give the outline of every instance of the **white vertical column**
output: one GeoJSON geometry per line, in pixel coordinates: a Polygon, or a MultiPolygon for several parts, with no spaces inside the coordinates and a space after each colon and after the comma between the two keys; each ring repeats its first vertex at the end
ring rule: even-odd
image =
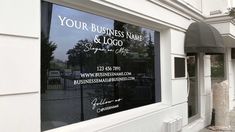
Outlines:
{"type": "Polygon", "coordinates": [[[160,48],[161,56],[160,54],[161,60],[161,82],[162,102],[165,104],[171,105],[172,103],[172,91],[171,86],[172,88],[171,77],[171,62],[169,61],[171,58],[170,54],[171,46],[171,40],[169,39],[171,36],[169,28],[168,30],[161,31],[161,35],[160,44],[161,44],[160,48]]]}
{"type": "Polygon", "coordinates": [[[200,113],[202,118],[204,118],[205,124],[204,124],[205,126],[209,125],[211,120],[212,104],[211,79],[211,69],[210,56],[202,53],[200,53],[199,56],[199,81],[200,97],[199,95],[200,101],[200,113]]]}
{"type": "Polygon", "coordinates": [[[231,48],[227,48],[226,50],[224,63],[225,63],[225,77],[228,81],[229,91],[229,109],[232,110],[234,106],[234,96],[235,92],[234,94],[235,83],[234,78],[235,80],[235,64],[233,60],[231,58],[231,48]]]}

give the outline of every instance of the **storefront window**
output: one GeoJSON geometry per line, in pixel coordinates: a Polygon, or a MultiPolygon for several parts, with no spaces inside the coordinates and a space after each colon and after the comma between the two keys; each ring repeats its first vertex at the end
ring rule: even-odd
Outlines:
{"type": "Polygon", "coordinates": [[[41,112],[42,130],[46,130],[86,120],[118,112],[137,107],[154,103],[161,101],[160,52],[160,32],[115,20],[110,19],[100,16],[46,2],[42,2],[42,13],[41,58],[41,112]]]}

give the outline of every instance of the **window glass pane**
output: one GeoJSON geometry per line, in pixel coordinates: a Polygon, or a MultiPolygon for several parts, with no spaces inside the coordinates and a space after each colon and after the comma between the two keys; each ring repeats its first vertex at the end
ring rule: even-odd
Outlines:
{"type": "Polygon", "coordinates": [[[197,67],[197,56],[196,54],[194,55],[187,56],[187,61],[188,77],[188,89],[189,93],[188,98],[188,112],[189,122],[194,121],[194,117],[195,117],[199,114],[198,111],[199,107],[198,103],[199,97],[198,99],[199,91],[198,84],[197,67]]]}
{"type": "Polygon", "coordinates": [[[196,58],[196,54],[195,56],[191,55],[193,56],[188,56],[187,62],[188,76],[191,77],[196,77],[196,73],[197,69],[196,71],[197,65],[196,60],[197,62],[196,58]]]}
{"type": "Polygon", "coordinates": [[[46,130],[86,120],[141,106],[150,104],[161,101],[160,64],[160,32],[115,20],[114,20],[77,10],[45,2],[42,2],[42,13],[41,58],[41,110],[42,130],[46,130]]]}
{"type": "Polygon", "coordinates": [[[224,69],[225,71],[224,66],[224,55],[222,54],[215,54],[217,55],[213,55],[209,56],[211,57],[211,75],[212,83],[216,82],[220,82],[223,81],[225,76],[224,75],[224,69]]]}

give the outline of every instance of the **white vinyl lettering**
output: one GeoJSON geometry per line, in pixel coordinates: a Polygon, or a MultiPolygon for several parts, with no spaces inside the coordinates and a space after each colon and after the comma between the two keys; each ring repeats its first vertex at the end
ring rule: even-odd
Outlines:
{"type": "Polygon", "coordinates": [[[69,27],[73,27],[74,25],[74,24],[73,20],[69,19],[66,20],[66,25],[69,27]]]}
{"type": "Polygon", "coordinates": [[[67,17],[63,17],[62,19],[62,17],[58,15],[59,18],[61,22],[61,26],[64,26],[64,21],[66,18],[67,17]]]}
{"type": "Polygon", "coordinates": [[[88,32],[87,23],[83,23],[83,30],[87,30],[88,32]]]}
{"type": "Polygon", "coordinates": [[[96,32],[96,25],[92,23],[91,26],[91,30],[92,32],[96,32]]]}
{"type": "Polygon", "coordinates": [[[85,22],[80,21],[67,18],[68,17],[63,17],[59,15],[58,14],[59,21],[60,19],[60,24],[61,26],[65,26],[71,28],[75,28],[80,30],[80,29],[84,30],[89,31],[88,26],[89,25],[85,22]]]}
{"type": "Polygon", "coordinates": [[[80,21],[79,22],[75,21],[75,28],[80,29],[82,25],[80,21]]]}

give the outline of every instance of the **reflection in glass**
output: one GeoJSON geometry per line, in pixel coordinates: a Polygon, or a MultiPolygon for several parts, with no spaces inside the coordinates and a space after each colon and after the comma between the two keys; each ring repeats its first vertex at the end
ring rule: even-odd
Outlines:
{"type": "Polygon", "coordinates": [[[225,80],[224,69],[224,54],[212,54],[214,55],[210,55],[211,61],[211,73],[212,85],[216,82],[220,82],[225,80]]]}
{"type": "Polygon", "coordinates": [[[196,54],[192,54],[194,55],[187,56],[187,62],[188,76],[189,82],[188,80],[189,86],[188,91],[189,89],[188,98],[188,117],[190,118],[195,117],[198,113],[198,102],[199,104],[198,99],[199,99],[198,97],[199,91],[198,87],[198,83],[197,66],[197,58],[196,54]]]}
{"type": "Polygon", "coordinates": [[[41,66],[41,110],[42,130],[46,130],[66,125],[125,110],[161,101],[160,70],[160,47],[159,40],[160,36],[159,32],[110,19],[84,12],[46,2],[42,2],[42,16],[42,21],[41,66]]]}

